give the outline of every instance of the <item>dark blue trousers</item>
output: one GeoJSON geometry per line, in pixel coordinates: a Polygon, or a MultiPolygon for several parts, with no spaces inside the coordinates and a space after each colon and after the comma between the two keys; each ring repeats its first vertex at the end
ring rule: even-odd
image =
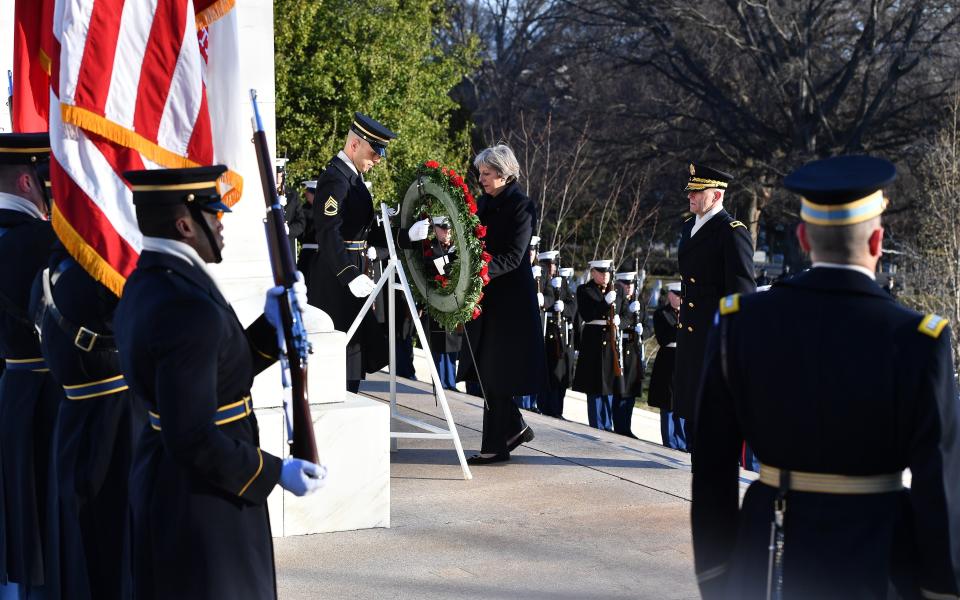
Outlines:
{"type": "Polygon", "coordinates": [[[613,431],[613,422],[612,418],[614,395],[587,395],[587,401],[588,421],[590,426],[599,429],[609,431],[613,431]]]}
{"type": "Polygon", "coordinates": [[[456,382],[456,365],[458,356],[458,352],[450,352],[448,353],[435,353],[433,357],[440,379],[443,388],[449,390],[455,390],[456,382]]]}
{"type": "Polygon", "coordinates": [[[632,415],[636,399],[632,396],[615,396],[613,401],[612,416],[613,432],[630,437],[635,437],[631,430],[632,419],[632,415]]]}
{"type": "Polygon", "coordinates": [[[682,450],[686,450],[685,421],[674,412],[661,409],[660,414],[661,433],[664,446],[674,449],[682,450]]]}

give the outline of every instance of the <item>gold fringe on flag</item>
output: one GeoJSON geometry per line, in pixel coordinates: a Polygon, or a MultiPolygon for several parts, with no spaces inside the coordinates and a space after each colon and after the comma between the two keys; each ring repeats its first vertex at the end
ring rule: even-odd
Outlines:
{"type": "Polygon", "coordinates": [[[218,0],[196,15],[196,28],[199,30],[208,27],[221,18],[227,15],[235,6],[235,0],[218,0]]]}
{"type": "Polygon", "coordinates": [[[60,212],[56,204],[53,204],[51,220],[54,230],[69,253],[91,276],[102,283],[116,295],[121,296],[126,279],[91,247],[60,212]]]}

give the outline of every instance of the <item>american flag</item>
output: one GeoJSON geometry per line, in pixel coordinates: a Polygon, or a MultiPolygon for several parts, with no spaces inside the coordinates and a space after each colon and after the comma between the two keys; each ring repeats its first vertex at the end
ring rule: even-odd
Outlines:
{"type": "MultiPolygon", "coordinates": [[[[132,193],[122,176],[124,170],[186,167],[224,162],[234,168],[237,157],[217,155],[217,129],[224,136],[226,127],[212,124],[209,93],[220,101],[229,90],[208,90],[207,81],[237,83],[237,55],[214,54],[215,49],[236,47],[236,17],[232,1],[148,0],[56,0],[53,18],[54,55],[51,68],[50,131],[53,154],[51,174],[55,203],[52,218],[54,229],[73,257],[89,272],[119,296],[126,279],[135,266],[142,244],[132,203],[132,193]],[[200,38],[206,41],[201,53],[200,38]]],[[[242,190],[242,181],[233,169],[225,177],[223,188],[229,204],[236,203],[242,190]]]]}

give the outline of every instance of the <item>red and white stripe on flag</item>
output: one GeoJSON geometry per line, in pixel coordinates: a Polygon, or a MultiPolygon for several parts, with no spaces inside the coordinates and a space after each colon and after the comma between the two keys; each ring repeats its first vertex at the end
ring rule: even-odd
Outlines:
{"type": "Polygon", "coordinates": [[[89,272],[119,296],[126,279],[135,266],[143,242],[135,220],[131,191],[121,175],[126,170],[149,168],[174,168],[213,164],[216,155],[204,78],[205,67],[198,40],[198,17],[190,0],[56,0],[53,35],[61,47],[52,70],[50,130],[54,158],[51,169],[55,205],[52,217],[54,229],[73,257],[89,272]]]}

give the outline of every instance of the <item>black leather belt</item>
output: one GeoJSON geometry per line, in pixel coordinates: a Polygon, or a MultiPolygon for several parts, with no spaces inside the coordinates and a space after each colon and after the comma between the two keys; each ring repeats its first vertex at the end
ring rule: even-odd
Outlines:
{"type": "Polygon", "coordinates": [[[117,351],[115,336],[102,334],[82,326],[77,326],[67,319],[57,307],[53,298],[51,287],[51,280],[55,280],[74,264],[73,259],[64,259],[51,273],[46,269],[43,274],[44,300],[44,309],[53,319],[67,336],[72,338],[75,347],[85,352],[98,351],[117,351]]]}

